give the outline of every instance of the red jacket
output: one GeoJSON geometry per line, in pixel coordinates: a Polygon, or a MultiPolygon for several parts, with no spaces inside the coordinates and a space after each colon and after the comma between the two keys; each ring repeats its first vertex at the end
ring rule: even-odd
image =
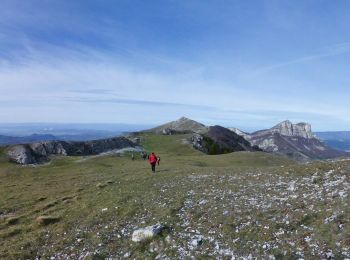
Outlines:
{"type": "Polygon", "coordinates": [[[150,164],[155,164],[157,162],[158,158],[153,154],[152,154],[149,156],[149,160],[150,164]]]}

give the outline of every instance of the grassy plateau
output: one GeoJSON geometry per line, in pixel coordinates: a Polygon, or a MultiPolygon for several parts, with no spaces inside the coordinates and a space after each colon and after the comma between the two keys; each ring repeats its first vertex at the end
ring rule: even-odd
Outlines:
{"type": "Polygon", "coordinates": [[[185,142],[188,135],[160,136],[148,134],[140,136],[142,144],[148,152],[154,151],[162,159],[153,175],[148,163],[136,155],[133,162],[130,154],[86,157],[56,157],[48,164],[37,166],[21,166],[7,162],[4,150],[0,151],[0,259],[103,259],[107,258],[166,259],[187,259],[193,257],[200,259],[230,259],[234,257],[238,259],[301,259],[341,259],[350,258],[350,213],[349,202],[350,180],[349,175],[350,161],[325,162],[321,161],[300,165],[282,157],[260,152],[255,153],[243,152],[220,155],[205,155],[195,150],[185,142]],[[162,224],[168,228],[156,238],[140,243],[131,242],[131,236],[134,230],[158,223],[162,224]]]}

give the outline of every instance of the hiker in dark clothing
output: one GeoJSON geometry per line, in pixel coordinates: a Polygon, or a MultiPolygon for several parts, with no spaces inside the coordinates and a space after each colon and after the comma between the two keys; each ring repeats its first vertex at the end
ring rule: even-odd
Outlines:
{"type": "Polygon", "coordinates": [[[152,152],[150,156],[149,157],[149,163],[151,164],[152,172],[155,173],[155,167],[157,163],[158,159],[156,155],[152,152]]]}

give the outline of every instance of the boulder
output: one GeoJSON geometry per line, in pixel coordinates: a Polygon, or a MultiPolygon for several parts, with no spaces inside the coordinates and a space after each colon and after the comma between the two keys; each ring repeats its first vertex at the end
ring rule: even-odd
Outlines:
{"type": "Polygon", "coordinates": [[[160,234],[165,228],[165,226],[159,224],[155,224],[157,225],[150,226],[143,228],[135,230],[132,235],[132,241],[135,242],[141,242],[146,240],[151,239],[160,234]]]}

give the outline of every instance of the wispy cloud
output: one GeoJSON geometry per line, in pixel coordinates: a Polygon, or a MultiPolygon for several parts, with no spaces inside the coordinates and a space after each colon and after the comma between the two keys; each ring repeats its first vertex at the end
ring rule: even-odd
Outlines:
{"type": "Polygon", "coordinates": [[[179,108],[183,110],[186,109],[199,110],[204,112],[205,111],[211,110],[212,111],[218,109],[210,106],[178,103],[167,102],[153,101],[141,100],[131,99],[109,98],[105,99],[87,98],[66,98],[64,99],[70,102],[80,102],[84,103],[97,104],[102,103],[109,104],[107,103],[115,104],[138,105],[146,107],[153,107],[158,109],[165,108],[173,107],[174,108],[179,108]]]}
{"type": "MultiPolygon", "coordinates": [[[[248,1],[237,1],[231,5],[219,6],[215,3],[199,4],[195,1],[190,3],[173,2],[172,8],[168,9],[168,4],[139,3],[139,9],[133,3],[116,1],[107,6],[94,1],[14,1],[4,1],[0,10],[0,121],[12,121],[129,122],[148,123],[156,121],[160,123],[184,115],[209,123],[224,123],[229,126],[274,124],[287,118],[303,121],[313,121],[326,127],[329,122],[342,122],[350,127],[346,118],[350,117],[347,96],[349,92],[347,76],[348,61],[341,64],[334,61],[350,53],[350,43],[345,37],[331,37],[327,41],[317,42],[313,38],[313,31],[299,29],[298,25],[310,25],[307,21],[319,18],[319,13],[309,20],[309,10],[293,4],[293,12],[289,12],[289,6],[274,9],[275,1],[268,1],[268,13],[257,9],[257,5],[248,1]],[[329,74],[329,67],[311,70],[324,60],[333,61],[334,72],[329,74]],[[309,66],[310,76],[296,68],[309,66]],[[296,49],[297,41],[304,41],[308,44],[299,44],[304,48],[296,49]],[[311,46],[315,46],[315,50],[307,52],[311,46]],[[331,40],[344,43],[330,44],[331,40]],[[311,33],[310,37],[305,37],[305,33],[311,33]]],[[[339,19],[348,20],[348,14],[343,14],[339,19]]],[[[315,39],[322,39],[323,34],[315,34],[315,39]]],[[[329,26],[331,34],[335,30],[335,26],[329,26]]],[[[329,22],[317,20],[320,25],[329,22]]]]}
{"type": "Polygon", "coordinates": [[[0,87],[3,93],[0,98],[3,105],[0,117],[5,121],[12,121],[14,117],[8,117],[9,112],[14,114],[18,121],[34,121],[89,122],[93,121],[102,122],[150,123],[163,122],[185,115],[210,124],[222,123],[228,126],[245,126],[254,131],[254,125],[265,126],[271,125],[288,118],[300,121],[316,121],[319,117],[325,121],[335,114],[340,118],[348,113],[338,107],[331,107],[323,109],[325,105],[311,102],[296,106],[292,103],[288,103],[288,97],[279,97],[279,101],[267,96],[261,98],[259,90],[253,94],[250,89],[246,90],[227,85],[226,81],[214,80],[209,80],[194,67],[189,66],[185,67],[173,65],[172,69],[173,73],[161,70],[157,71],[150,71],[143,67],[128,66],[124,64],[120,64],[104,54],[98,53],[94,50],[88,59],[83,58],[90,55],[87,48],[83,56],[71,56],[71,50],[59,52],[59,57],[42,53],[34,59],[27,59],[20,63],[13,63],[0,67],[0,87]],[[112,120],[110,115],[119,115],[112,120]]]}
{"type": "Polygon", "coordinates": [[[279,63],[274,64],[259,68],[253,71],[250,75],[252,76],[256,76],[261,75],[265,73],[273,71],[280,68],[286,67],[291,65],[295,65],[304,63],[321,59],[335,56],[350,52],[350,42],[342,42],[344,43],[340,43],[325,47],[321,49],[317,52],[314,54],[307,55],[279,63]]]}

